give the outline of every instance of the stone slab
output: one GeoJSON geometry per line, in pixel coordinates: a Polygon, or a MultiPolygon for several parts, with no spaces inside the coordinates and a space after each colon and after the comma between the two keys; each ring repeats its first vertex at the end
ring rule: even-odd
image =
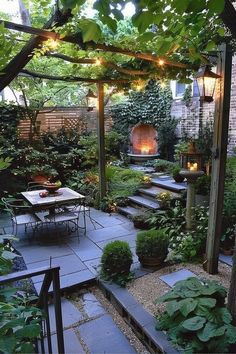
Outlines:
{"type": "Polygon", "coordinates": [[[100,258],[96,258],[98,259],[88,260],[90,261],[84,261],[84,263],[89,270],[96,276],[99,274],[101,265],[100,264],[100,258]]]}
{"type": "Polygon", "coordinates": [[[127,235],[128,233],[126,229],[122,227],[122,225],[112,226],[105,228],[92,231],[88,232],[87,235],[88,238],[95,242],[98,242],[107,240],[111,240],[118,237],[127,235]]]}
{"type": "Polygon", "coordinates": [[[186,190],[187,186],[186,182],[180,183],[178,183],[171,179],[166,180],[162,180],[159,178],[153,178],[152,181],[153,184],[157,186],[161,187],[165,189],[174,191],[175,192],[182,192],[180,191],[186,190]]]}
{"type": "Polygon", "coordinates": [[[107,216],[96,217],[96,222],[100,224],[103,227],[110,227],[112,225],[119,225],[123,223],[123,221],[116,217],[112,215],[105,215],[107,216]]]}
{"type": "MultiPolygon", "coordinates": [[[[87,269],[86,265],[75,255],[73,253],[72,255],[62,256],[63,257],[52,258],[51,263],[52,266],[60,266],[60,276],[61,276],[81,271],[87,269]]],[[[46,261],[36,262],[27,264],[27,269],[36,269],[41,267],[50,266],[50,264],[48,260],[46,261]]],[[[41,282],[42,282],[44,277],[43,275],[38,275],[40,276],[33,277],[32,279],[34,283],[41,282]]]]}
{"type": "Polygon", "coordinates": [[[34,245],[32,246],[31,244],[25,245],[21,247],[22,246],[16,244],[16,248],[20,251],[24,259],[26,264],[48,260],[52,257],[54,258],[73,254],[73,251],[69,247],[64,244],[53,245],[49,244],[45,245],[34,245]]]}
{"type": "Polygon", "coordinates": [[[96,353],[105,353],[109,354],[113,353],[118,354],[127,354],[136,353],[136,352],[127,339],[121,331],[116,325],[110,315],[104,315],[96,319],[85,323],[79,326],[78,329],[80,335],[87,346],[91,354],[96,353]]]}
{"type": "Polygon", "coordinates": [[[120,213],[129,217],[134,217],[132,216],[136,215],[140,213],[140,210],[134,207],[130,206],[127,206],[123,207],[119,207],[117,208],[120,213]]]}
{"type": "Polygon", "coordinates": [[[139,303],[138,305],[137,305],[133,307],[129,307],[128,312],[131,317],[141,326],[144,327],[144,326],[150,324],[148,323],[153,323],[153,316],[146,311],[139,303]]]}
{"type": "MultiPolygon", "coordinates": [[[[85,354],[85,352],[76,334],[73,329],[68,329],[63,331],[64,339],[64,341],[65,353],[70,354],[85,354]]],[[[57,340],[56,334],[54,334],[51,336],[52,346],[52,352],[54,353],[58,353],[57,340]]],[[[47,346],[45,340],[45,354],[49,354],[47,346]]]]}
{"type": "Polygon", "coordinates": [[[93,294],[88,292],[83,295],[82,296],[82,303],[83,309],[87,316],[90,318],[96,317],[102,315],[106,313],[106,312],[102,305],[93,294]]]}
{"type": "Polygon", "coordinates": [[[104,241],[98,242],[97,243],[98,246],[102,249],[109,243],[113,241],[119,240],[128,242],[128,243],[131,248],[135,247],[136,241],[136,233],[134,234],[127,234],[129,233],[126,229],[127,236],[119,237],[104,241]]]}
{"type": "MultiPolygon", "coordinates": [[[[63,290],[67,290],[73,287],[78,286],[76,287],[82,286],[87,283],[91,283],[96,281],[96,277],[92,272],[87,269],[77,272],[66,275],[60,277],[60,289],[63,290]]],[[[39,293],[41,288],[42,282],[39,282],[34,284],[37,291],[39,293]]],[[[51,293],[52,289],[52,286],[50,286],[49,290],[51,293]]]]}
{"type": "Polygon", "coordinates": [[[170,274],[164,275],[159,277],[159,279],[160,279],[165,282],[165,283],[171,287],[173,287],[176,282],[179,281],[184,280],[190,277],[196,277],[196,275],[192,272],[187,269],[183,268],[183,269],[177,271],[170,274]]]}
{"type": "MultiPolygon", "coordinates": [[[[71,326],[78,322],[83,320],[84,318],[83,314],[80,311],[74,304],[68,300],[64,298],[61,299],[62,318],[63,324],[63,328],[71,326]]],[[[50,327],[51,333],[56,332],[56,326],[55,315],[54,306],[55,305],[51,304],[49,305],[49,309],[50,327]]]]}
{"type": "Polygon", "coordinates": [[[68,240],[68,244],[75,253],[82,261],[86,261],[94,259],[101,257],[102,253],[101,249],[92,241],[86,237],[81,237],[78,243],[78,239],[74,238],[69,241],[68,240]]]}
{"type": "Polygon", "coordinates": [[[219,256],[219,260],[224,263],[230,266],[234,265],[233,264],[233,257],[229,255],[220,254],[219,256]]]}
{"type": "Polygon", "coordinates": [[[141,196],[136,196],[138,195],[129,197],[129,200],[133,203],[137,204],[149,209],[158,209],[160,208],[159,203],[155,201],[151,201],[151,200],[141,196]]]}

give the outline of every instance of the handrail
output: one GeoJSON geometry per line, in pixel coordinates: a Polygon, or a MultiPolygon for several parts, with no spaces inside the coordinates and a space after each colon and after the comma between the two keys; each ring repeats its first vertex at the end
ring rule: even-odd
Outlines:
{"type": "MultiPolygon", "coordinates": [[[[47,336],[48,352],[52,354],[52,347],[50,331],[50,324],[48,308],[48,297],[50,285],[52,284],[53,295],[54,303],[54,308],[56,323],[56,333],[57,337],[58,353],[63,354],[65,353],[64,344],[63,330],[62,315],[61,307],[60,286],[60,279],[59,275],[60,267],[58,266],[54,266],[50,267],[42,267],[35,270],[25,270],[13,273],[8,274],[0,277],[0,286],[10,282],[12,282],[44,274],[44,277],[41,289],[39,294],[39,298],[37,302],[37,306],[45,311],[46,315],[46,330],[47,336]]],[[[42,353],[45,353],[44,346],[44,341],[41,337],[41,347],[42,353]]]]}

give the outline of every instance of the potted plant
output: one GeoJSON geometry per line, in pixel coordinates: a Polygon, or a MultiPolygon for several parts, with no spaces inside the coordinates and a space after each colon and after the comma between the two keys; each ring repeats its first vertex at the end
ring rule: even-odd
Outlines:
{"type": "Polygon", "coordinates": [[[235,242],[235,228],[236,227],[232,226],[226,229],[222,235],[220,241],[220,246],[221,252],[225,255],[232,255],[233,253],[233,249],[235,242]]]}
{"type": "Polygon", "coordinates": [[[150,225],[148,221],[147,221],[150,216],[150,213],[144,212],[140,213],[139,213],[133,216],[132,219],[134,226],[134,227],[139,229],[144,230],[150,229],[150,225]]]}
{"type": "Polygon", "coordinates": [[[120,282],[120,280],[123,276],[123,281],[130,273],[130,269],[132,262],[132,253],[128,243],[124,241],[117,240],[109,243],[104,248],[101,260],[101,271],[103,278],[112,280],[120,282]]]}
{"type": "Polygon", "coordinates": [[[160,229],[156,230],[141,231],[137,234],[136,245],[136,253],[142,266],[147,267],[156,267],[162,264],[166,257],[168,253],[168,246],[169,242],[167,234],[165,229],[160,229]]]}
{"type": "Polygon", "coordinates": [[[170,205],[171,197],[171,193],[169,192],[161,192],[157,194],[156,198],[161,208],[164,209],[168,208],[170,205]]]}
{"type": "Polygon", "coordinates": [[[172,176],[175,181],[175,182],[180,183],[184,181],[184,177],[182,177],[179,173],[181,169],[179,166],[177,166],[173,168],[172,172],[172,176]]]}

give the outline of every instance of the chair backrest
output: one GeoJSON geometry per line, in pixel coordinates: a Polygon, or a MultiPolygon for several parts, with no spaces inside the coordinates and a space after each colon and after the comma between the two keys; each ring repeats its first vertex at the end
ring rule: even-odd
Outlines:
{"type": "Polygon", "coordinates": [[[36,182],[29,182],[27,187],[27,191],[39,190],[44,189],[45,189],[44,185],[42,184],[40,184],[36,182]]]}
{"type": "Polygon", "coordinates": [[[26,205],[24,200],[22,199],[4,198],[2,198],[2,202],[3,202],[5,206],[5,210],[6,210],[14,217],[17,215],[27,213],[29,212],[30,206],[26,205]]]}

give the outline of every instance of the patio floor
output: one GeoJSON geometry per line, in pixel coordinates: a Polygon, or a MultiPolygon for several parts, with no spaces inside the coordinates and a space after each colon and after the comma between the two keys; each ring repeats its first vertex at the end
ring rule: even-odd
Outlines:
{"type": "MultiPolygon", "coordinates": [[[[66,289],[81,284],[94,281],[99,271],[99,266],[100,260],[104,246],[111,241],[116,240],[128,241],[133,254],[133,263],[132,268],[136,276],[141,276],[151,271],[141,268],[135,253],[135,244],[136,236],[138,229],[133,228],[133,223],[123,216],[116,214],[111,215],[95,209],[91,209],[91,216],[96,222],[96,230],[89,219],[87,219],[87,235],[81,229],[79,238],[76,234],[67,235],[63,228],[59,238],[49,232],[43,235],[37,234],[34,239],[32,234],[26,235],[23,227],[18,233],[18,241],[14,244],[17,249],[22,255],[28,269],[36,269],[43,266],[56,265],[60,265],[60,273],[61,289],[66,289]]],[[[0,226],[4,228],[5,233],[11,233],[10,223],[9,219],[2,219],[0,226]]],[[[42,276],[37,276],[32,279],[37,291],[41,288],[42,276]]]]}

